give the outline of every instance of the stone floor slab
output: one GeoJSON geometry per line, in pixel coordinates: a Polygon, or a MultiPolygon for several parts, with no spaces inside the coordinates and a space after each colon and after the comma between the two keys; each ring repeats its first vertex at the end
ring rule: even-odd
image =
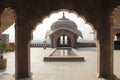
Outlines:
{"type": "MultiPolygon", "coordinates": [[[[96,48],[80,48],[76,49],[78,53],[78,55],[81,55],[85,57],[85,62],[45,62],[43,61],[43,57],[49,54],[53,49],[49,48],[45,49],[41,48],[31,48],[31,70],[32,74],[31,78],[19,79],[17,80],[105,80],[107,79],[99,78],[97,76],[97,53],[96,48]]],[[[4,55],[8,60],[7,69],[5,70],[0,70],[0,80],[15,80],[14,76],[13,75],[15,72],[15,57],[14,52],[11,52],[4,55]]],[[[119,50],[115,50],[114,53],[114,74],[119,78],[115,80],[120,80],[120,62],[120,52],[119,50]]]]}

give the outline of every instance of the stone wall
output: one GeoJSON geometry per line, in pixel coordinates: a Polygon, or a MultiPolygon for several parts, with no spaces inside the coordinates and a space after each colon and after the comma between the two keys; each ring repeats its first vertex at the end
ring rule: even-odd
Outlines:
{"type": "Polygon", "coordinates": [[[77,43],[77,47],[96,47],[96,44],[94,43],[77,43]]]}

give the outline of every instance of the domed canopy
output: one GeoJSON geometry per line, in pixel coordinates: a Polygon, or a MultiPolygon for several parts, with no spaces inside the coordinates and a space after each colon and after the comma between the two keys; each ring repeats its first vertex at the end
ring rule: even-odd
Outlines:
{"type": "Polygon", "coordinates": [[[63,17],[59,19],[57,20],[59,21],[54,22],[51,26],[51,30],[47,31],[46,35],[45,39],[46,38],[55,32],[59,30],[63,30],[61,29],[67,30],[74,33],[75,34],[81,37],[82,39],[83,37],[81,31],[77,30],[77,24],[76,26],[75,22],[72,21],[67,18],[65,18],[64,13],[63,11],[63,17]]]}
{"type": "Polygon", "coordinates": [[[65,17],[63,12],[63,17],[59,19],[57,20],[59,21],[54,22],[51,26],[51,30],[53,30],[53,31],[60,28],[60,29],[63,28],[67,28],[77,30],[77,25],[72,21],[66,18],[65,17]]]}

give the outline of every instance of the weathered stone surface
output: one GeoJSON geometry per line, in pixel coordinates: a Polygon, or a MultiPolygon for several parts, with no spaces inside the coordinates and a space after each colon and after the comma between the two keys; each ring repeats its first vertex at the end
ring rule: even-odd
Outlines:
{"type": "Polygon", "coordinates": [[[0,59],[0,69],[5,69],[7,66],[7,59],[0,59]]]}
{"type": "MultiPolygon", "coordinates": [[[[16,37],[16,60],[17,64],[16,65],[16,76],[23,76],[24,78],[23,74],[29,75],[30,73],[30,62],[29,47],[28,45],[31,39],[31,35],[32,31],[36,26],[36,25],[42,21],[43,17],[48,16],[51,12],[60,10],[61,9],[66,9],[70,11],[74,11],[78,13],[79,15],[83,16],[86,20],[86,22],[91,23],[97,34],[97,40],[96,38],[98,45],[97,44],[98,49],[99,73],[100,77],[103,77],[110,78],[114,76],[113,71],[113,33],[112,26],[114,25],[110,25],[113,23],[111,19],[111,15],[115,8],[119,5],[120,5],[120,0],[92,0],[94,1],[88,0],[1,0],[0,3],[0,15],[1,15],[4,9],[8,7],[10,7],[15,11],[16,15],[16,20],[15,18],[16,25],[15,29],[16,34],[15,38],[16,37]],[[21,66],[24,65],[24,67],[18,67],[21,66]],[[27,67],[25,65],[26,63],[27,67]]],[[[117,23],[120,22],[115,20],[120,20],[115,18],[114,21],[115,22],[117,23]]]]}

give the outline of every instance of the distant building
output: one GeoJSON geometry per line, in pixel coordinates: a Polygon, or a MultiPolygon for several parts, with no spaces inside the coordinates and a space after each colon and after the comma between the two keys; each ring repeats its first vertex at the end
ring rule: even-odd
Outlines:
{"type": "Polygon", "coordinates": [[[65,17],[63,12],[63,17],[59,19],[59,20],[55,22],[51,25],[51,29],[47,31],[46,35],[46,39],[48,37],[50,37],[51,43],[51,47],[55,48],[56,47],[71,47],[75,48],[77,43],[77,40],[79,36],[82,38],[83,38],[81,31],[77,29],[77,24],[76,26],[75,22],[72,21],[66,18],[65,17]]]}

